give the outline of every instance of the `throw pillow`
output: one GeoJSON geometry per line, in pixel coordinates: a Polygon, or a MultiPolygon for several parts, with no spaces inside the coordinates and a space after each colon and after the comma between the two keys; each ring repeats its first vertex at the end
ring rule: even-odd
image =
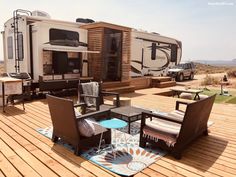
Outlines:
{"type": "Polygon", "coordinates": [[[82,119],[84,120],[79,120],[78,123],[78,128],[81,135],[86,137],[90,137],[94,135],[95,133],[95,128],[92,121],[87,119],[82,119]]]}

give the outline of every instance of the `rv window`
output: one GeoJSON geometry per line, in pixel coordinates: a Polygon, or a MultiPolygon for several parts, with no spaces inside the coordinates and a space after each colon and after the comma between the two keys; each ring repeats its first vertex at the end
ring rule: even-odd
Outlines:
{"type": "Polygon", "coordinates": [[[24,56],[23,45],[23,34],[21,33],[19,33],[17,39],[18,37],[18,58],[19,60],[23,60],[24,56]]]}
{"type": "Polygon", "coordinates": [[[7,48],[8,52],[7,50],[8,54],[8,59],[13,59],[13,37],[11,36],[10,35],[7,39],[7,48]]]}
{"type": "Polygon", "coordinates": [[[171,62],[176,62],[177,60],[177,45],[173,44],[171,44],[171,62]]]}
{"type": "Polygon", "coordinates": [[[75,47],[79,46],[79,33],[74,31],[63,30],[59,29],[50,29],[49,34],[49,39],[50,44],[56,45],[67,46],[77,46],[75,47]]]}
{"type": "Polygon", "coordinates": [[[154,60],[156,59],[156,52],[157,46],[156,48],[156,43],[152,43],[151,54],[151,59],[154,60]]]}

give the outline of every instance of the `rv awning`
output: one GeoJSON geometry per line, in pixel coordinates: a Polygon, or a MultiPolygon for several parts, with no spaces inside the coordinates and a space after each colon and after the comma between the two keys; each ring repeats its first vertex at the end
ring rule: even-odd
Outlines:
{"type": "Polygon", "coordinates": [[[79,47],[73,47],[57,46],[43,46],[43,50],[51,51],[55,51],[68,52],[75,52],[86,53],[97,54],[101,52],[97,51],[90,51],[83,49],[79,47]]]}

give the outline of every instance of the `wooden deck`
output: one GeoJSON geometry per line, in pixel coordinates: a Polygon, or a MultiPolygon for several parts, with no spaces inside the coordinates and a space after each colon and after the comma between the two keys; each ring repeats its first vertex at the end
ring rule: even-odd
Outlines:
{"type": "MultiPolygon", "coordinates": [[[[51,123],[46,100],[40,100],[26,104],[26,112],[22,112],[22,106],[18,105],[14,107],[7,107],[5,115],[1,111],[0,118],[0,176],[35,176],[51,176],[96,176],[103,177],[118,176],[82,158],[75,155],[60,145],[54,144],[47,138],[37,132],[36,129],[49,126],[51,123]]],[[[139,173],[134,177],[162,176],[236,176],[236,105],[225,105],[215,104],[210,118],[215,122],[211,127],[209,136],[201,138],[194,143],[184,152],[182,160],[176,160],[168,155],[162,158],[139,173]]],[[[126,95],[132,98],[132,104],[144,107],[156,109],[163,111],[169,111],[174,109],[176,98],[151,95],[156,91],[153,89],[139,90],[132,94],[126,95]]]]}

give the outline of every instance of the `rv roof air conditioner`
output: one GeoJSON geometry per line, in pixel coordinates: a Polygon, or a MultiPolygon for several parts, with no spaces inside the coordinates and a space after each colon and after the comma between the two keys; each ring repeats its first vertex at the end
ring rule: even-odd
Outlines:
{"type": "Polygon", "coordinates": [[[91,19],[85,18],[78,18],[77,17],[76,22],[81,23],[94,23],[95,21],[91,19]]]}
{"type": "Polygon", "coordinates": [[[51,18],[49,14],[48,13],[43,11],[36,10],[32,12],[32,16],[41,17],[45,18],[49,18],[50,19],[51,18]]]}
{"type": "Polygon", "coordinates": [[[156,32],[152,32],[152,34],[160,35],[160,34],[156,32]]]}

